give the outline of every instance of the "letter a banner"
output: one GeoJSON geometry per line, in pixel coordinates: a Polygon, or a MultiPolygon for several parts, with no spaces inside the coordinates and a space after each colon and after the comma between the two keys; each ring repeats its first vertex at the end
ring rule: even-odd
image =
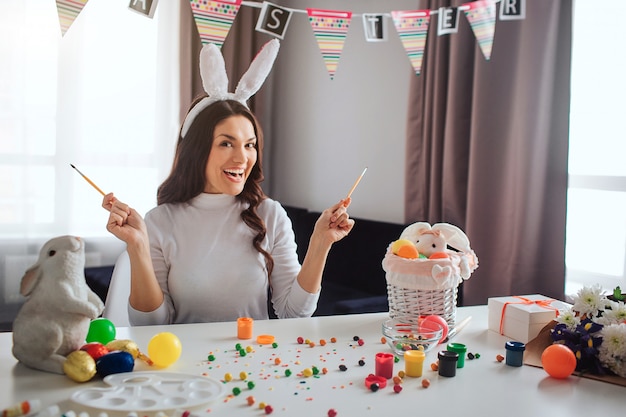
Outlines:
{"type": "Polygon", "coordinates": [[[464,11],[477,40],[480,48],[486,60],[489,61],[490,59],[495,31],[496,6],[494,0],[482,0],[464,4],[464,11]]]}
{"type": "Polygon", "coordinates": [[[430,10],[417,10],[413,11],[391,11],[394,24],[414,70],[416,75],[420,75],[423,58],[427,37],[430,18],[430,10]]]}
{"type": "Polygon", "coordinates": [[[57,0],[56,3],[62,35],[63,37],[67,31],[76,18],[88,1],[89,0],[57,0]]]}
{"type": "Polygon", "coordinates": [[[349,27],[352,15],[351,11],[337,11],[314,9],[307,9],[308,16],[315,36],[322,54],[326,67],[331,79],[334,79],[337,68],[349,27]]]}
{"type": "Polygon", "coordinates": [[[193,15],[203,45],[210,43],[214,43],[219,48],[221,48],[241,5],[241,0],[190,0],[193,15]]]}

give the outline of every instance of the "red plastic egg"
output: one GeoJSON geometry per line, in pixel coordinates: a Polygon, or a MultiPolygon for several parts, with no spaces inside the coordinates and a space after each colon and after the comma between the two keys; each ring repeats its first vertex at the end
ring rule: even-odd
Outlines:
{"type": "Polygon", "coordinates": [[[97,360],[101,357],[109,353],[109,349],[99,342],[92,342],[83,345],[79,349],[86,352],[95,360],[97,360]]]}

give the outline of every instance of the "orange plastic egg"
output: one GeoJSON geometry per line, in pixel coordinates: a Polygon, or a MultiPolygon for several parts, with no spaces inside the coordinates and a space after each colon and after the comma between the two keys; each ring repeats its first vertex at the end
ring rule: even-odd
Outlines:
{"type": "Polygon", "coordinates": [[[430,259],[442,259],[449,258],[449,256],[447,253],[443,252],[436,252],[432,254],[431,254],[429,258],[430,259]]]}
{"type": "Polygon", "coordinates": [[[419,257],[419,254],[417,248],[412,244],[406,244],[408,245],[401,246],[398,250],[397,255],[404,258],[410,259],[414,259],[419,257]]]}
{"type": "Polygon", "coordinates": [[[550,376],[561,379],[566,378],[574,372],[577,362],[575,355],[571,349],[562,344],[552,344],[543,351],[541,358],[541,362],[544,369],[550,376]]]}

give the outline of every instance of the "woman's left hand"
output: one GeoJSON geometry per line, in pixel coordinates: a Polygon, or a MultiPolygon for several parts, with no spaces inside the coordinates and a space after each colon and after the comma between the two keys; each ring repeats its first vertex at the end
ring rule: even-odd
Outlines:
{"type": "Polygon", "coordinates": [[[330,207],[323,211],[321,215],[316,222],[313,235],[323,236],[324,240],[329,244],[334,243],[342,239],[349,234],[353,227],[355,222],[349,216],[347,209],[350,203],[350,199],[345,199],[330,207]]]}

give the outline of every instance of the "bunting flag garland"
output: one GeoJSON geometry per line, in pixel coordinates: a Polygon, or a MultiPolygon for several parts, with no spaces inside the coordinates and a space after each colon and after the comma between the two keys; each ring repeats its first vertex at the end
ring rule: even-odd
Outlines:
{"type": "Polygon", "coordinates": [[[417,10],[413,11],[391,11],[394,24],[414,70],[416,75],[420,75],[430,18],[430,10],[417,10]]]}
{"type": "Polygon", "coordinates": [[[314,9],[307,9],[307,13],[314,33],[331,79],[333,79],[337,69],[339,59],[342,51],[352,15],[351,11],[341,11],[314,9]]]}
{"type": "Polygon", "coordinates": [[[56,3],[62,36],[64,36],[67,31],[84,7],[89,0],[56,0],[56,3]]]}
{"type": "MultiPolygon", "coordinates": [[[[190,5],[202,44],[214,43],[221,49],[241,6],[260,8],[261,12],[255,30],[283,39],[292,13],[306,13],[331,80],[334,79],[353,15],[352,11],[327,10],[308,8],[304,10],[285,8],[265,1],[233,0],[189,0],[190,5]]],[[[488,62],[491,57],[495,32],[496,18],[496,3],[500,2],[500,20],[523,20],[526,16],[526,0],[474,0],[455,8],[454,23],[445,7],[435,10],[403,10],[386,13],[376,13],[362,14],[365,37],[368,42],[387,41],[385,18],[391,15],[394,25],[416,75],[420,75],[423,61],[431,16],[439,15],[438,33],[457,33],[459,11],[463,10],[484,57],[488,62]],[[452,26],[443,31],[441,25],[442,20],[452,26]]],[[[61,31],[63,37],[89,0],[56,0],[61,31]]],[[[130,0],[129,9],[143,14],[149,17],[153,16],[158,0],[130,0]]]]}
{"type": "Polygon", "coordinates": [[[221,48],[236,16],[239,10],[242,0],[190,0],[192,11],[198,30],[202,44],[213,43],[221,48]]]}
{"type": "Polygon", "coordinates": [[[467,19],[474,33],[480,48],[486,60],[489,61],[490,59],[495,31],[496,7],[494,0],[481,0],[464,4],[464,11],[467,19]]]}

